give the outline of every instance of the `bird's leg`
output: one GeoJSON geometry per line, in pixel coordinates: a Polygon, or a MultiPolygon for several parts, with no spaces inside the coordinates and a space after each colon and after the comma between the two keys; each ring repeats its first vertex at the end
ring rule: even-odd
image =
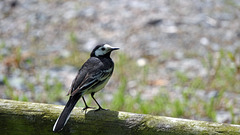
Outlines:
{"type": "Polygon", "coordinates": [[[96,100],[94,97],[94,94],[96,93],[91,93],[91,96],[98,106],[99,108],[94,111],[105,110],[109,110],[107,109],[103,109],[100,105],[96,100]]]}
{"type": "Polygon", "coordinates": [[[82,109],[83,111],[88,109],[89,108],[95,108],[93,107],[89,107],[86,102],[83,96],[82,95],[83,102],[84,100],[85,107],[82,109]]]}

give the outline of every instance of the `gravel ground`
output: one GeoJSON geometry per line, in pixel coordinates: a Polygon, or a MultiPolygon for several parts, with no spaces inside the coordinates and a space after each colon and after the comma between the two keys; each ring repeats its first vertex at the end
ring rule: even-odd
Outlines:
{"type": "MultiPolygon", "coordinates": [[[[236,0],[207,0],[203,1],[195,0],[176,1],[172,0],[140,0],[124,0],[120,1],[108,0],[102,1],[90,0],[86,1],[74,0],[66,0],[50,1],[44,0],[40,1],[34,0],[2,0],[0,3],[0,42],[5,46],[0,50],[0,54],[4,57],[0,64],[0,84],[3,88],[3,84],[4,77],[7,73],[6,68],[8,64],[5,59],[10,60],[16,54],[10,54],[9,48],[20,46],[25,56],[34,55],[38,57],[35,61],[41,63],[43,67],[36,67],[37,71],[41,73],[43,80],[49,73],[52,77],[62,75],[59,79],[67,89],[70,84],[72,79],[75,75],[77,69],[75,67],[65,66],[58,68],[49,68],[46,62],[49,57],[59,56],[66,57],[72,53],[66,49],[71,42],[71,37],[75,39],[78,45],[78,50],[89,52],[96,44],[105,43],[120,47],[122,51],[137,62],[139,66],[147,64],[153,58],[159,62],[159,69],[157,73],[150,73],[150,77],[157,78],[160,76],[169,81],[164,84],[168,88],[173,89],[171,83],[175,81],[171,77],[171,72],[178,71],[186,72],[188,77],[191,78],[198,76],[203,77],[207,77],[207,72],[199,57],[205,57],[208,52],[215,54],[222,49],[232,52],[236,51],[240,44],[240,1],[236,0]]],[[[30,78],[32,72],[18,70],[14,70],[11,74],[9,81],[12,86],[17,89],[22,90],[27,89],[24,85],[24,78],[18,76],[22,74],[31,81],[36,81],[30,78]]],[[[217,111],[217,122],[228,122],[232,115],[228,112],[222,111],[217,111]]],[[[213,90],[207,93],[201,90],[197,90],[197,95],[201,98],[209,99],[215,95],[217,90],[213,90]]],[[[156,94],[157,88],[148,86],[151,91],[146,90],[143,99],[148,99],[156,94]]],[[[240,94],[230,92],[224,95],[228,98],[235,99],[240,104],[240,94]]],[[[177,90],[169,90],[176,96],[179,94],[177,90]]],[[[2,98],[7,98],[2,89],[0,92],[2,98]]],[[[240,116],[238,108],[234,113],[240,116]]],[[[128,86],[135,85],[135,82],[130,82],[128,86]]],[[[42,90],[42,86],[35,86],[42,90]]],[[[238,105],[234,107],[240,108],[238,105]]],[[[29,65],[26,65],[27,70],[29,65]]]]}

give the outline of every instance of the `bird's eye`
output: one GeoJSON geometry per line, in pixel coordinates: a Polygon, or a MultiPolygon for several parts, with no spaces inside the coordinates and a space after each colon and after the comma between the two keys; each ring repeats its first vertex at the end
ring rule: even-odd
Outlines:
{"type": "Polygon", "coordinates": [[[101,48],[102,51],[105,51],[105,48],[101,48]]]}

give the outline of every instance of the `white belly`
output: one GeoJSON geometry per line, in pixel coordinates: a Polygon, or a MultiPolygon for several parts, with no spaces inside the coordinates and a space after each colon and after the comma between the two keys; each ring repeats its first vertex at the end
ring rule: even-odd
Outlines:
{"type": "Polygon", "coordinates": [[[110,77],[108,79],[103,82],[103,83],[96,87],[92,88],[88,90],[86,90],[84,91],[83,95],[88,94],[90,94],[94,92],[95,93],[99,91],[104,88],[108,81],[109,81],[110,77]]]}

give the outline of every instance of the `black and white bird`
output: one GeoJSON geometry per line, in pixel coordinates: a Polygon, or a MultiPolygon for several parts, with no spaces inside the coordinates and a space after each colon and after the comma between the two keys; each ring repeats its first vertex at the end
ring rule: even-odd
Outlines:
{"type": "Polygon", "coordinates": [[[83,110],[90,108],[86,103],[85,98],[84,100],[84,95],[89,94],[91,94],[91,96],[98,106],[99,107],[96,111],[100,110],[104,110],[96,100],[93,95],[100,90],[106,85],[112,74],[114,69],[114,64],[111,58],[110,57],[111,52],[120,48],[116,47],[113,47],[107,44],[103,44],[101,45],[97,45],[93,50],[90,55],[90,58],[83,64],[74,80],[73,81],[70,89],[69,90],[68,95],[70,95],[69,99],[64,109],[56,121],[53,127],[53,132],[57,132],[63,129],[63,128],[67,122],[74,107],[78,100],[82,97],[82,98],[84,102],[85,106],[83,110]]]}

